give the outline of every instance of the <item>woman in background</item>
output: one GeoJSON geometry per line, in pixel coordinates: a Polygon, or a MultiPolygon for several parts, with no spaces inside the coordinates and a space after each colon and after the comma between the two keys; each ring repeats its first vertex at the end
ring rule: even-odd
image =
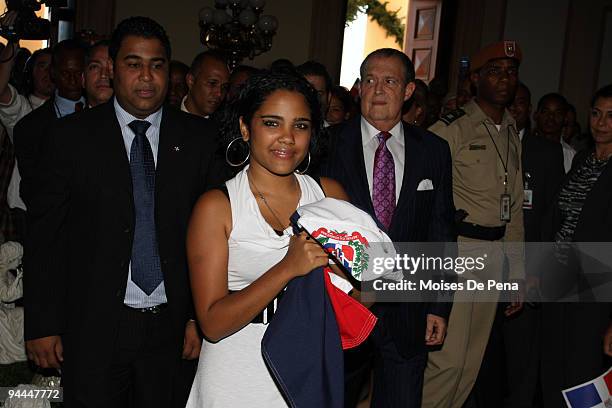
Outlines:
{"type": "Polygon", "coordinates": [[[356,109],[355,104],[349,92],[346,88],[339,86],[333,86],[331,89],[331,98],[326,118],[329,125],[335,125],[343,122],[351,118],[354,114],[356,109]]]}
{"type": "Polygon", "coordinates": [[[422,127],[427,117],[427,101],[429,92],[427,84],[423,81],[419,79],[415,79],[415,90],[411,98],[405,101],[402,110],[402,119],[403,121],[412,125],[422,127]]]}
{"type": "MultiPolygon", "coordinates": [[[[561,286],[565,277],[573,277],[580,301],[573,303],[544,303],[542,309],[542,371],[541,375],[544,407],[558,407],[564,404],[561,391],[595,378],[606,370],[602,348],[602,340],[610,323],[610,299],[598,299],[592,296],[598,274],[610,278],[610,266],[577,250],[583,248],[610,253],[609,245],[612,241],[612,151],[612,84],[598,90],[592,98],[589,125],[595,144],[594,148],[579,152],[574,158],[571,171],[567,175],[558,195],[552,214],[551,230],[544,236],[550,241],[569,246],[575,251],[569,253],[569,262],[561,261],[562,266],[550,272],[549,282],[542,280],[542,290],[561,286]],[[568,265],[570,274],[566,274],[563,264],[568,265]]],[[[610,259],[608,254],[601,253],[602,259],[610,259]]]]}

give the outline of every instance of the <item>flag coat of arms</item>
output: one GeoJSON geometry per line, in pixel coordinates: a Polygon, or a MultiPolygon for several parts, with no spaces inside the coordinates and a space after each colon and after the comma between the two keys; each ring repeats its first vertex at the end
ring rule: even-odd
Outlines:
{"type": "Polygon", "coordinates": [[[356,279],[360,279],[363,272],[367,270],[369,258],[366,248],[369,246],[367,239],[357,231],[349,233],[338,231],[329,231],[326,227],[322,227],[312,232],[312,236],[318,240],[323,246],[326,251],[333,254],[356,279]]]}
{"type": "Polygon", "coordinates": [[[612,408],[612,367],[605,374],[593,380],[576,386],[562,391],[567,407],[572,408],[612,408]]]}

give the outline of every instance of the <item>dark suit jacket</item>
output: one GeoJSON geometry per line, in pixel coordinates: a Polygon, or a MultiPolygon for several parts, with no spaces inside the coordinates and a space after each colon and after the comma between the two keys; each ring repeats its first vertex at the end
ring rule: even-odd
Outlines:
{"type": "Polygon", "coordinates": [[[21,176],[20,189],[20,194],[27,208],[32,195],[36,178],[39,175],[38,170],[40,163],[42,152],[46,149],[43,145],[46,139],[46,135],[51,126],[57,119],[53,96],[51,98],[17,122],[14,128],[14,137],[15,151],[18,162],[19,171],[21,176]]]}
{"type": "MultiPolygon", "coordinates": [[[[611,276],[609,248],[588,243],[602,243],[609,244],[612,240],[612,162],[610,160],[584,200],[574,232],[572,240],[575,244],[566,249],[565,255],[566,261],[560,264],[556,262],[555,251],[556,246],[547,244],[542,271],[542,284],[544,289],[556,294],[582,287],[581,292],[587,296],[590,288],[604,283],[600,279],[607,279],[611,276]],[[600,252],[601,256],[594,256],[590,251],[600,252]],[[557,291],[550,291],[551,287],[557,291]],[[589,279],[589,283],[583,279],[589,279]]],[[[543,236],[545,241],[554,242],[557,233],[561,226],[563,219],[558,203],[558,194],[556,194],[552,205],[548,210],[543,223],[543,236]]],[[[559,190],[560,191],[594,150],[580,151],[574,158],[571,169],[565,178],[559,190]]]]}
{"type": "MultiPolygon", "coordinates": [[[[549,338],[563,340],[550,342],[546,351],[550,358],[543,360],[542,370],[546,375],[542,376],[544,401],[558,401],[559,390],[592,378],[607,367],[601,347],[601,337],[612,319],[612,304],[608,298],[593,298],[590,289],[597,286],[601,294],[601,289],[608,287],[612,273],[609,247],[612,240],[612,160],[609,161],[584,201],[573,236],[574,244],[569,252],[568,261],[558,264],[554,256],[545,259],[542,282],[543,291],[553,288],[553,295],[560,289],[579,290],[581,303],[543,303],[542,333],[547,333],[549,338]]],[[[553,241],[563,221],[558,204],[558,193],[546,215],[543,232],[545,241],[553,241]]],[[[589,149],[578,152],[573,159],[572,167],[560,188],[567,182],[593,151],[589,149]]]]}
{"type": "MultiPolygon", "coordinates": [[[[574,232],[573,241],[578,242],[612,242],[612,160],[609,161],[604,170],[591,190],[588,194],[585,200],[574,232]]],[[[561,225],[562,220],[558,205],[558,193],[553,200],[553,205],[547,212],[546,220],[543,229],[543,236],[545,241],[554,241],[555,236],[561,225]]],[[[593,153],[593,149],[577,152],[573,160],[571,170],[566,176],[562,184],[558,190],[569,180],[574,172],[582,165],[589,155],[593,153]]]]}
{"type": "MultiPolygon", "coordinates": [[[[29,222],[28,253],[24,266],[28,276],[25,280],[25,337],[29,339],[62,334],[65,352],[65,364],[70,362],[75,372],[95,372],[102,376],[110,359],[117,330],[119,312],[124,302],[135,222],[131,176],[128,158],[112,101],[95,108],[58,120],[49,133],[49,149],[43,156],[42,172],[45,176],[32,199],[28,211],[29,222]]],[[[157,159],[155,187],[155,217],[159,250],[166,292],[177,348],[179,354],[186,322],[192,311],[185,247],[186,230],[193,205],[205,188],[215,182],[212,157],[215,150],[213,129],[207,120],[175,110],[165,108],[162,116],[157,159]]],[[[78,380],[90,385],[98,382],[92,374],[78,380]]]]}
{"type": "Polygon", "coordinates": [[[521,156],[523,173],[523,179],[529,189],[533,191],[532,209],[524,209],[525,242],[538,242],[542,240],[542,226],[543,218],[548,208],[553,204],[556,193],[565,175],[561,145],[525,131],[522,141],[522,152],[521,156]]]}
{"type": "MultiPolygon", "coordinates": [[[[403,123],[405,138],[405,163],[402,186],[390,229],[386,232],[394,242],[450,242],[457,240],[453,229],[454,211],[452,188],[451,156],[448,144],[441,138],[426,130],[403,123]],[[417,191],[418,184],[424,179],[431,179],[435,190],[425,191],[417,191]]],[[[361,116],[348,122],[329,129],[329,150],[326,161],[322,168],[322,175],[334,178],[343,185],[352,203],[376,218],[368,185],[362,147],[361,128],[361,116]]],[[[396,303],[376,305],[374,311],[380,317],[394,340],[399,352],[406,357],[425,351],[424,339],[425,335],[426,314],[431,313],[448,319],[451,307],[450,303],[396,303]]]]}

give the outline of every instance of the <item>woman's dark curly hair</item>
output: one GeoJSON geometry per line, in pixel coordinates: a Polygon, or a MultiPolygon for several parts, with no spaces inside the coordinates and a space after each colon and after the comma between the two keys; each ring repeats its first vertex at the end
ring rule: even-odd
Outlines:
{"type": "Polygon", "coordinates": [[[611,84],[604,86],[596,91],[591,100],[590,108],[591,107],[592,109],[595,105],[598,99],[603,98],[611,98],[612,96],[612,84],[611,84]]]}
{"type": "Polygon", "coordinates": [[[314,154],[320,134],[323,129],[323,121],[316,91],[312,87],[303,77],[298,74],[285,71],[263,70],[251,76],[241,87],[238,96],[230,103],[226,107],[221,117],[220,133],[221,141],[224,150],[235,138],[242,138],[239,120],[242,116],[244,124],[250,126],[254,113],[260,108],[270,94],[278,90],[284,90],[297,92],[303,95],[309,108],[311,117],[311,135],[309,151],[314,154]]]}

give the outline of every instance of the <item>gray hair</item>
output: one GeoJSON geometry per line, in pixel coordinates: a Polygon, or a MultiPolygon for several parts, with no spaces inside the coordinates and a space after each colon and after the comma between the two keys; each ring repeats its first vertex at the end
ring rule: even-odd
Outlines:
{"type": "Polygon", "coordinates": [[[365,77],[368,62],[373,58],[397,58],[401,63],[404,73],[405,84],[415,81],[415,71],[414,66],[412,62],[405,53],[391,48],[383,48],[374,51],[367,55],[363,61],[360,67],[360,75],[362,79],[365,77]]]}

